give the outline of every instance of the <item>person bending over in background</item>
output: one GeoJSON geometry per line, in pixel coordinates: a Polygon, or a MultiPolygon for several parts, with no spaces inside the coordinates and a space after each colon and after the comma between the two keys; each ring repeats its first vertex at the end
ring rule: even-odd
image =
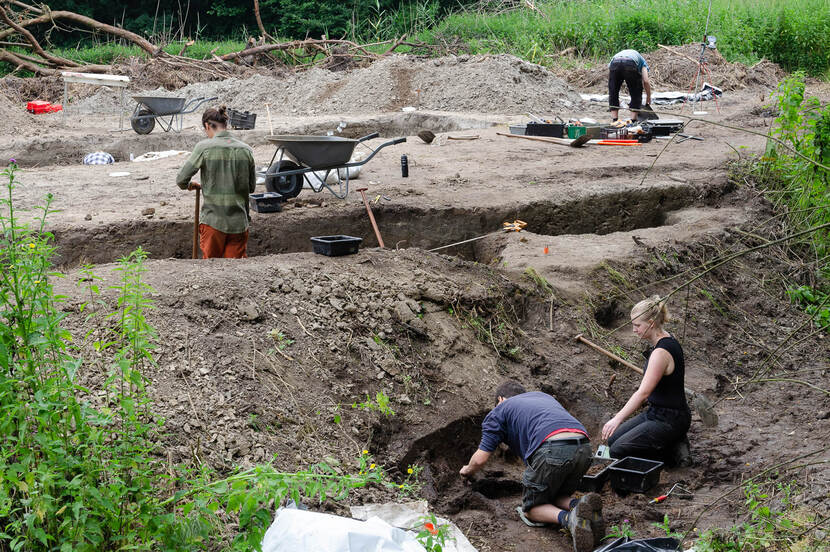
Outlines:
{"type": "Polygon", "coordinates": [[[662,327],[669,317],[666,305],[657,295],[636,304],[631,311],[632,328],[639,338],[649,342],[653,347],[647,354],[646,366],[640,386],[616,415],[603,426],[601,438],[609,440],[611,458],[621,458],[631,456],[677,463],[689,463],[687,436],[691,420],[691,413],[686,400],[684,383],[685,373],[684,356],[680,343],[662,327]],[[649,404],[649,408],[628,421],[623,421],[640,407],[646,400],[649,404]]]}
{"type": "MultiPolygon", "coordinates": [[[[645,88],[646,95],[646,107],[650,112],[651,92],[651,86],[648,74],[649,69],[646,61],[640,53],[632,49],[626,49],[615,54],[609,65],[609,109],[615,122],[618,118],[620,106],[619,94],[622,83],[626,83],[631,99],[629,106],[633,114],[631,119],[637,120],[639,111],[642,106],[642,93],[645,88]]],[[[641,120],[647,119],[645,116],[641,116],[641,120]]]]}
{"type": "Polygon", "coordinates": [[[516,509],[523,521],[530,526],[539,526],[550,523],[561,525],[570,531],[575,552],[590,552],[604,537],[605,523],[602,517],[602,501],[598,494],[591,492],[578,500],[571,497],[591,463],[592,452],[585,427],[566,411],[556,399],[542,392],[527,392],[519,382],[508,380],[499,386],[496,392],[496,406],[485,418],[482,424],[482,437],[478,449],[460,471],[462,476],[470,476],[482,468],[501,442],[505,442],[514,453],[524,460],[527,467],[522,479],[523,487],[523,504],[516,509]]]}
{"type": "Polygon", "coordinates": [[[254,160],[251,147],[239,140],[232,137],[227,130],[228,116],[224,105],[217,108],[210,108],[205,111],[202,118],[203,129],[208,138],[199,142],[177,176],[176,183],[181,189],[193,190],[200,188],[203,194],[199,228],[200,246],[204,258],[247,258],[248,229],[250,220],[249,209],[249,194],[255,191],[256,181],[254,160]],[[197,171],[201,174],[201,185],[191,179],[197,171]]]}

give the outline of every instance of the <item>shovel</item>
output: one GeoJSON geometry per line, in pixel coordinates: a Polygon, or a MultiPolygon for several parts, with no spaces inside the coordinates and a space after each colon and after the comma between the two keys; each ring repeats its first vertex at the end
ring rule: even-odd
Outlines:
{"type": "MultiPolygon", "coordinates": [[[[705,395],[696,392],[688,388],[685,388],[685,393],[688,399],[690,399],[692,406],[699,414],[704,425],[708,427],[716,427],[718,423],[718,416],[711,401],[705,395]]],[[[574,339],[587,345],[597,351],[627,367],[641,375],[644,373],[642,369],[594,343],[584,338],[582,334],[578,334],[574,339]]]]}
{"type": "Polygon", "coordinates": [[[497,132],[496,134],[502,136],[550,143],[577,148],[581,147],[587,143],[591,138],[586,134],[585,134],[573,140],[562,138],[531,136],[520,135],[497,132]]]}

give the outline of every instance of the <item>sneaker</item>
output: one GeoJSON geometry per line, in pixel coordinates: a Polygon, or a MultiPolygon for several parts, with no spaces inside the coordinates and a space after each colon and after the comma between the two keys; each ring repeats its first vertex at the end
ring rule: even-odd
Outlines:
{"type": "Polygon", "coordinates": [[[594,538],[589,521],[579,516],[576,512],[576,508],[567,514],[567,527],[572,539],[574,552],[592,552],[594,548],[594,538]]]}
{"type": "Polygon", "coordinates": [[[599,545],[605,536],[606,525],[602,513],[602,501],[600,495],[596,493],[588,493],[579,499],[572,511],[579,517],[589,521],[590,528],[593,536],[594,546],[599,545]]]}

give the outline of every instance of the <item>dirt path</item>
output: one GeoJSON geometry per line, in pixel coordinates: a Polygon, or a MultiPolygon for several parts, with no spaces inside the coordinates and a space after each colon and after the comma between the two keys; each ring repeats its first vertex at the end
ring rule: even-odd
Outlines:
{"type": "MultiPolygon", "coordinates": [[[[166,418],[168,434],[163,444],[177,462],[205,461],[223,470],[273,459],[287,471],[327,458],[347,467],[364,447],[395,476],[413,462],[424,467],[422,495],[438,513],[450,516],[481,550],[569,550],[568,539],[553,530],[525,528],[512,512],[520,499],[521,462],[502,451],[475,482],[466,485],[456,473],[475,448],[494,387],[507,376],[556,395],[595,435],[637,386],[637,376],[621,371],[571,339],[579,332],[601,337],[625,322],[630,305],[647,293],[667,294],[683,279],[652,285],[752,240],[735,228],[764,236],[770,229],[753,225],[770,214],[768,205],[728,175],[727,161],[763,150],[764,138],[697,122],[689,130],[705,139],[666,146],[663,140],[631,148],[570,148],[502,137],[508,123],[521,120],[524,104],[475,112],[402,112],[386,97],[387,112],[287,117],[283,112],[275,123],[277,133],[324,133],[345,120],[349,137],[379,130],[384,139],[407,135],[407,143],[384,148],[352,184],[366,187],[388,250],[378,250],[359,193],[342,200],[305,190],[279,214],[253,214],[249,260],[189,261],[193,197],[173,184],[182,156],[144,163],[128,162],[129,153],[191,148],[202,136],[192,128],[176,134],[109,133],[118,120],[109,114],[90,127],[62,127],[58,119],[20,117],[21,132],[0,139],[4,152],[19,156],[24,167],[15,196],[21,207],[32,208],[49,192],[57,212],[50,223],[67,277],[54,285],[67,296],[67,323],[77,337],[94,330],[81,348],[88,350],[110,322],[86,319],[80,308],[89,295],[75,266],[97,262],[107,308],[115,308],[113,261],[140,246],[151,253],[147,275],[155,305],[148,318],[160,331],[156,366],[146,368],[157,409],[166,418]],[[309,236],[347,233],[365,239],[360,254],[339,259],[311,254],[309,236]],[[381,389],[392,397],[393,418],[351,406],[381,389]],[[81,166],[79,156],[95,149],[112,150],[119,162],[109,166],[81,166]],[[500,225],[517,218],[528,222],[527,232],[505,234],[500,225]],[[424,144],[414,135],[424,127],[440,134],[434,145],[424,144]],[[529,268],[552,284],[553,296],[526,275],[529,268]],[[486,235],[485,239],[431,253],[424,250],[486,235]],[[401,177],[400,155],[409,157],[410,177],[401,177]],[[480,136],[475,140],[446,140],[462,134],[480,136]]],[[[742,387],[777,346],[806,320],[784,296],[780,274],[793,268],[786,257],[760,253],[720,269],[671,299],[677,319],[670,329],[681,336],[689,359],[688,385],[717,399],[720,426],[707,430],[695,416],[690,436],[696,463],[690,468],[664,471],[655,494],[682,480],[695,494],[691,501],[671,500],[653,507],[646,496],[603,493],[610,525],[629,518],[639,536],[658,534],[652,523],[668,515],[675,530],[705,511],[698,528],[730,525],[743,509],[740,496],[706,507],[709,501],[752,474],[828,442],[830,422],[826,396],[811,388],[782,381],[742,387]]],[[[825,390],[829,385],[827,340],[819,335],[793,342],[773,365],[776,374],[801,375],[825,390]]],[[[728,93],[706,119],[764,131],[771,120],[756,90],[728,93]]],[[[810,484],[800,496],[805,509],[827,513],[830,469],[815,465],[798,472],[799,480],[810,484]]],[[[239,134],[254,146],[256,163],[266,166],[272,154],[261,117],[256,130],[239,134]]],[[[79,373],[83,384],[97,390],[107,369],[93,354],[79,373]]],[[[598,104],[562,103],[554,111],[604,120],[608,115],[598,104]]],[[[636,359],[640,346],[626,328],[606,339],[636,359]]],[[[506,66],[539,83],[552,82],[549,76],[510,62],[506,66]]],[[[326,76],[317,88],[335,98],[339,76],[326,76]]],[[[390,495],[372,489],[351,499],[358,502],[386,500],[390,495]]],[[[345,514],[343,504],[311,505],[345,514]]]]}

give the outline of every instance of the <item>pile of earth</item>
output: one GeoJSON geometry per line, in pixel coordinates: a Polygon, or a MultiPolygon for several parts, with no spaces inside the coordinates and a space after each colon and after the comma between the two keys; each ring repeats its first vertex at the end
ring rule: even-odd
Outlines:
{"type": "MultiPolygon", "coordinates": [[[[717,50],[707,49],[705,55],[706,69],[709,75],[703,75],[701,79],[727,91],[750,89],[774,89],[778,82],[787,74],[776,64],[767,60],[763,60],[751,66],[736,62],[727,62],[717,50]]],[[[661,90],[671,90],[688,91],[693,84],[698,70],[697,61],[700,57],[701,47],[699,43],[657,49],[644,55],[649,66],[649,75],[655,88],[661,90]]],[[[608,73],[607,65],[597,67],[569,70],[567,77],[568,82],[582,90],[597,93],[607,93],[608,73]]]]}
{"type": "Polygon", "coordinates": [[[14,132],[17,127],[28,124],[30,116],[25,110],[25,103],[21,104],[12,100],[0,90],[0,134],[9,134],[14,132]]]}
{"type": "MultiPolygon", "coordinates": [[[[514,114],[529,111],[546,113],[578,104],[581,98],[562,80],[541,66],[505,54],[501,55],[451,56],[433,59],[424,59],[406,55],[391,55],[368,66],[347,71],[332,71],[319,67],[286,75],[258,75],[246,78],[230,78],[219,81],[192,83],[172,93],[162,87],[144,93],[147,95],[168,96],[172,95],[189,98],[217,96],[231,108],[262,113],[268,104],[273,114],[302,115],[395,111],[407,106],[428,110],[461,111],[514,114]]],[[[77,103],[76,109],[87,112],[118,107],[117,91],[102,89],[77,103]]]]}

